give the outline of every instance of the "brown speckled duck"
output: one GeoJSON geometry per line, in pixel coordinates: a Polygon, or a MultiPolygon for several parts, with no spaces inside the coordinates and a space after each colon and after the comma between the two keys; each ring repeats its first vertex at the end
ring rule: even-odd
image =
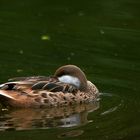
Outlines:
{"type": "Polygon", "coordinates": [[[66,65],[57,69],[54,75],[49,77],[44,76],[24,77],[19,77],[10,79],[9,82],[0,85],[0,103],[5,106],[17,107],[28,108],[48,107],[59,106],[64,106],[76,104],[87,103],[91,102],[96,100],[99,94],[98,90],[94,84],[87,80],[85,75],[83,71],[81,69],[74,65],[66,65]]]}

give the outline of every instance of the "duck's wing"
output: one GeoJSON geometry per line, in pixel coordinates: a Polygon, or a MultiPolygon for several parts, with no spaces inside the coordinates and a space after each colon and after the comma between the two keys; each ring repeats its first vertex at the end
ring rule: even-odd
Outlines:
{"type": "Polygon", "coordinates": [[[0,85],[0,90],[10,90],[26,92],[30,91],[41,90],[45,90],[51,92],[62,92],[67,93],[65,92],[73,93],[77,91],[79,89],[73,85],[64,83],[59,81],[58,78],[57,78],[53,76],[48,77],[44,76],[33,76],[31,77],[20,77],[12,78],[8,81],[10,82],[5,83],[0,85]]]}
{"type": "Polygon", "coordinates": [[[33,80],[35,81],[30,80],[16,81],[5,83],[1,85],[0,86],[0,103],[3,103],[1,104],[7,106],[20,107],[31,107],[43,105],[48,105],[53,104],[53,101],[58,100],[58,102],[62,102],[66,100],[67,99],[65,99],[68,94],[66,93],[70,93],[74,96],[78,89],[75,86],[68,84],[63,83],[58,81],[58,79],[53,78],[50,79],[45,81],[41,81],[33,80]],[[53,97],[52,96],[53,94],[55,96],[53,97]],[[58,98],[57,99],[52,99],[54,98],[58,98]],[[59,98],[62,98],[61,101],[59,98]],[[54,97],[56,96],[58,96],[59,97],[54,97]],[[63,95],[63,99],[62,97],[63,95]]]}
{"type": "Polygon", "coordinates": [[[48,77],[44,76],[34,76],[30,77],[20,77],[12,78],[7,81],[10,81],[0,85],[0,90],[7,90],[22,91],[31,90],[32,86],[37,83],[41,81],[45,81],[45,83],[49,83],[47,82],[55,79],[57,78],[48,77]]]}
{"type": "Polygon", "coordinates": [[[36,83],[32,86],[32,90],[45,90],[51,92],[58,92],[69,93],[73,93],[77,92],[78,88],[73,85],[64,83],[57,81],[53,82],[55,81],[49,82],[44,81],[40,81],[36,83]]]}
{"type": "Polygon", "coordinates": [[[16,77],[8,79],[9,82],[18,81],[43,81],[48,80],[52,77],[54,76],[45,77],[47,76],[31,76],[29,77],[16,77]]]}

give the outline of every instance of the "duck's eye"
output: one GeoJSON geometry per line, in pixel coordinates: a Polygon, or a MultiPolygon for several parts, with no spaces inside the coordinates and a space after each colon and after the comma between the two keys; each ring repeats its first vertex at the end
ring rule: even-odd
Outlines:
{"type": "Polygon", "coordinates": [[[74,85],[79,88],[80,86],[80,80],[76,77],[67,75],[63,75],[65,76],[62,76],[58,78],[60,82],[66,83],[74,85]]]}

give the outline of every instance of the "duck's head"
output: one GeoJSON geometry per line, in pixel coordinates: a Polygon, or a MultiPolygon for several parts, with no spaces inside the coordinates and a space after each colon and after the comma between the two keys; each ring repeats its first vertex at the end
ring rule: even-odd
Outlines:
{"type": "Polygon", "coordinates": [[[86,91],[87,89],[87,80],[85,75],[83,71],[78,67],[74,65],[66,65],[64,66],[63,66],[57,69],[54,75],[54,76],[58,77],[59,81],[66,83],[71,84],[75,86],[80,90],[82,91],[86,91]]]}

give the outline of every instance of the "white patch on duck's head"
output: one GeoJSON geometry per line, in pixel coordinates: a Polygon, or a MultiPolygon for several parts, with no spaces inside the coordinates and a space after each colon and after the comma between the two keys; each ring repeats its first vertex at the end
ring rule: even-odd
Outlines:
{"type": "Polygon", "coordinates": [[[60,77],[58,77],[59,81],[65,83],[74,85],[79,88],[81,83],[79,79],[76,77],[68,75],[64,75],[60,77]]]}

